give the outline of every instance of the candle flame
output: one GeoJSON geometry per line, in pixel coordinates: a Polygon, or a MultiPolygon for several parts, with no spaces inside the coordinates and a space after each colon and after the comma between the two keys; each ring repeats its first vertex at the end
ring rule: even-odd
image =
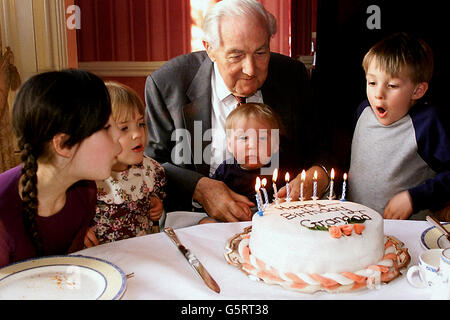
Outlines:
{"type": "Polygon", "coordinates": [[[273,177],[272,178],[273,182],[276,182],[278,174],[278,168],[276,168],[273,173],[273,177]]]}
{"type": "Polygon", "coordinates": [[[256,193],[260,188],[261,184],[260,178],[258,176],[256,179],[255,189],[256,193]]]}
{"type": "Polygon", "coordinates": [[[343,178],[345,180],[347,180],[347,173],[344,173],[343,178]]]}
{"type": "Polygon", "coordinates": [[[315,170],[314,173],[314,180],[317,180],[317,174],[318,176],[317,171],[318,170],[315,170]]]}
{"type": "Polygon", "coordinates": [[[262,187],[265,187],[267,183],[267,179],[265,178],[263,178],[261,182],[262,187]]]}
{"type": "Polygon", "coordinates": [[[285,181],[288,182],[289,182],[290,178],[290,176],[288,172],[287,172],[285,176],[285,181]]]}
{"type": "Polygon", "coordinates": [[[304,169],[301,174],[301,179],[304,183],[306,177],[306,173],[304,169]]]}
{"type": "Polygon", "coordinates": [[[333,169],[332,167],[331,174],[331,179],[334,179],[335,175],[334,167],[333,169]]]}

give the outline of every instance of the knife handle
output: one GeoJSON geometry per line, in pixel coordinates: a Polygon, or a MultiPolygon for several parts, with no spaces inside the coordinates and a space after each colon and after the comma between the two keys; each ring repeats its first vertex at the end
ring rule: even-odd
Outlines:
{"type": "Polygon", "coordinates": [[[164,231],[174,243],[178,246],[182,246],[181,242],[180,241],[174,231],[173,228],[167,227],[163,229],[165,230],[164,231]]]}
{"type": "Polygon", "coordinates": [[[426,216],[426,220],[430,223],[432,224],[443,233],[446,238],[450,240],[450,235],[449,230],[448,232],[440,222],[441,221],[437,220],[434,216],[426,216]]]}
{"type": "Polygon", "coordinates": [[[172,228],[168,227],[167,227],[163,229],[165,230],[164,231],[175,244],[181,252],[186,258],[189,258],[189,251],[180,241],[172,228]]]}

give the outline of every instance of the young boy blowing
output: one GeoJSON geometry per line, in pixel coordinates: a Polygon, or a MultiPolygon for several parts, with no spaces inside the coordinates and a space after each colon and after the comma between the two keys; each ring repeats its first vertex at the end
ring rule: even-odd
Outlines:
{"type": "Polygon", "coordinates": [[[427,90],[433,71],[433,58],[431,48],[422,40],[414,38],[404,33],[397,33],[381,41],[372,47],[364,58],[363,63],[367,81],[366,87],[368,99],[359,106],[357,113],[357,121],[352,142],[351,161],[349,175],[349,194],[350,200],[363,204],[376,210],[387,219],[422,219],[432,211],[441,209],[450,198],[450,137],[448,120],[437,115],[439,110],[422,99],[427,90]]]}

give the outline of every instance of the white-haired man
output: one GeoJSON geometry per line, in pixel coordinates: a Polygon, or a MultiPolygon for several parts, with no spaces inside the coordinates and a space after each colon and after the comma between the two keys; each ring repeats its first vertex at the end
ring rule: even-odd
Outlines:
{"type": "MultiPolygon", "coordinates": [[[[323,192],[328,184],[328,175],[321,166],[309,167],[315,163],[314,139],[318,138],[311,123],[315,118],[311,105],[311,91],[306,69],[302,63],[289,57],[270,52],[270,40],[276,31],[276,19],[256,0],[223,0],[212,7],[206,14],[203,27],[205,51],[191,53],[174,58],[148,77],[146,83],[147,124],[149,128],[150,140],[145,153],[163,163],[168,180],[168,197],[165,202],[166,210],[189,210],[192,200],[198,202],[210,217],[223,221],[242,221],[251,219],[250,207],[254,205],[254,199],[249,199],[228,189],[224,183],[209,178],[221,162],[228,158],[226,145],[225,122],[226,117],[236,106],[238,98],[245,98],[249,102],[265,102],[279,114],[287,133],[281,136],[279,163],[280,171],[292,170],[291,174],[300,172],[302,168],[309,168],[309,178],[316,169],[319,173],[318,192],[323,192]]],[[[300,174],[291,183],[291,196],[298,198],[300,181],[300,174]]],[[[281,197],[285,192],[284,187],[278,192],[281,197]]],[[[305,185],[309,187],[313,183],[308,180],[305,185]]]]}

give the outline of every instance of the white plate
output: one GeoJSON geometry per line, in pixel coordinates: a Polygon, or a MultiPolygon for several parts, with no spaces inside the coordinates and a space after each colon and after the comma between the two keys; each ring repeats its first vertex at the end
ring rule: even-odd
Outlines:
{"type": "MultiPolygon", "coordinates": [[[[447,247],[448,243],[445,241],[447,240],[441,231],[436,228],[434,226],[427,229],[422,233],[421,238],[421,242],[422,246],[426,249],[438,249],[442,248],[447,247]]],[[[448,223],[442,223],[442,224],[445,229],[450,231],[450,222],[446,222],[448,223]]]]}
{"type": "Polygon", "coordinates": [[[0,269],[0,299],[10,299],[14,300],[23,299],[31,299],[44,300],[51,299],[76,300],[80,299],[85,300],[97,299],[106,300],[120,299],[126,288],[126,277],[123,271],[115,265],[107,261],[97,258],[78,255],[69,255],[67,256],[51,256],[26,260],[12,264],[0,269]]]}

